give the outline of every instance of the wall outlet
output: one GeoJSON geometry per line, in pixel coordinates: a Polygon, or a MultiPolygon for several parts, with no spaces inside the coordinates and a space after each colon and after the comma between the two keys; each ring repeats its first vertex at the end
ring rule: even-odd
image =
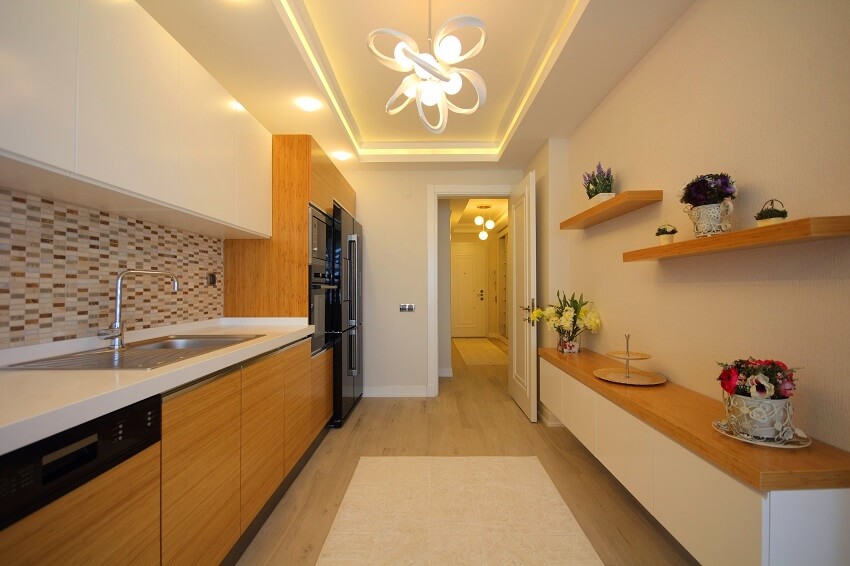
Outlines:
{"type": "Polygon", "coordinates": [[[415,310],[415,304],[400,304],[399,307],[399,311],[402,312],[414,312],[415,310]]]}

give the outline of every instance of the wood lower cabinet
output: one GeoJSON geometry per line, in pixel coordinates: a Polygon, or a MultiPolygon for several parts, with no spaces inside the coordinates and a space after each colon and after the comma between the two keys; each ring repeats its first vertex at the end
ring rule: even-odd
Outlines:
{"type": "Polygon", "coordinates": [[[319,434],[327,425],[333,415],[333,349],[328,349],[316,355],[311,358],[311,384],[312,402],[311,406],[312,416],[313,436],[319,434]]]}
{"type": "Polygon", "coordinates": [[[241,415],[241,370],[226,373],[164,397],[162,411],[162,564],[219,564],[240,537],[240,437],[241,415]]]}
{"type": "Polygon", "coordinates": [[[128,564],[152,565],[160,562],[160,443],[157,443],[32,514],[0,531],[0,564],[8,565],[25,564],[128,564]]]}
{"type": "Polygon", "coordinates": [[[285,440],[284,475],[288,474],[310,446],[316,435],[311,419],[312,415],[311,392],[311,369],[310,346],[309,340],[283,351],[285,367],[285,440]]]}
{"type": "Polygon", "coordinates": [[[266,356],[243,366],[242,373],[241,448],[241,531],[245,530],[284,479],[284,423],[285,379],[287,351],[283,350],[266,356]]]}

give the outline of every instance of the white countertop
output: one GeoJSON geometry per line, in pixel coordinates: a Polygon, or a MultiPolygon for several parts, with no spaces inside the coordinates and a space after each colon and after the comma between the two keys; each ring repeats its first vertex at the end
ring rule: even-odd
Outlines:
{"type": "MultiPolygon", "coordinates": [[[[308,337],[313,333],[314,327],[306,324],[306,318],[241,318],[237,319],[219,319],[127,332],[124,341],[131,342],[173,334],[263,334],[261,337],[151,370],[0,370],[0,455],[11,451],[146,398],[163,393],[235,364],[308,337]]],[[[105,343],[95,337],[26,347],[0,350],[0,366],[53,356],[103,347],[105,343]]]]}

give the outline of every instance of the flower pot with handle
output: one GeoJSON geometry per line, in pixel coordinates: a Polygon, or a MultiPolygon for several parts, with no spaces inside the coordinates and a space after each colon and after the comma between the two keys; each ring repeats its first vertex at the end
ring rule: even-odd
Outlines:
{"type": "Polygon", "coordinates": [[[689,214],[694,226],[694,233],[697,238],[710,236],[727,232],[731,232],[731,215],[734,208],[731,199],[726,198],[720,203],[689,207],[684,210],[689,214]]]}

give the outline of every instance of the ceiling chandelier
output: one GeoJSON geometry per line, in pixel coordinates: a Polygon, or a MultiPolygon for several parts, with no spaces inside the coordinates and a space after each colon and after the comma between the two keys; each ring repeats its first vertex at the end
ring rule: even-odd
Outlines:
{"type": "Polygon", "coordinates": [[[431,34],[431,4],[429,0],[428,40],[434,53],[420,53],[418,45],[410,36],[389,28],[378,28],[367,35],[368,47],[382,64],[394,70],[408,73],[388,101],[385,108],[388,114],[395,115],[415,100],[419,116],[426,129],[432,133],[439,134],[445,130],[449,111],[461,114],[472,114],[486,101],[486,86],[478,72],[453,66],[474,56],[482,50],[486,37],[483,21],[473,16],[460,16],[449,19],[438,29],[432,41],[431,34]],[[447,97],[460,93],[465,77],[476,93],[475,105],[465,108],[454,104],[447,97]],[[460,41],[454,32],[467,27],[475,28],[481,33],[478,42],[464,53],[460,41]],[[392,56],[381,53],[375,44],[376,38],[383,35],[389,36],[390,41],[397,41],[392,56]],[[438,118],[437,123],[431,123],[425,113],[424,107],[437,106],[438,118]]]}
{"type": "MultiPolygon", "coordinates": [[[[473,221],[476,226],[483,226],[482,230],[478,234],[479,239],[485,240],[489,237],[488,230],[492,230],[495,226],[495,222],[490,218],[488,212],[488,218],[485,222],[484,216],[480,214],[475,217],[473,221]]],[[[480,205],[476,207],[482,211],[486,211],[490,209],[491,205],[480,205]]]]}

